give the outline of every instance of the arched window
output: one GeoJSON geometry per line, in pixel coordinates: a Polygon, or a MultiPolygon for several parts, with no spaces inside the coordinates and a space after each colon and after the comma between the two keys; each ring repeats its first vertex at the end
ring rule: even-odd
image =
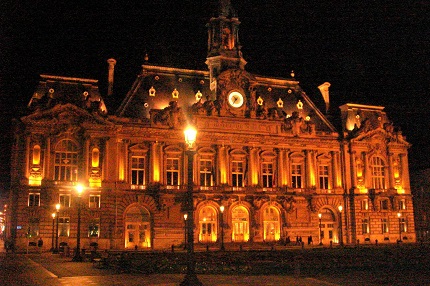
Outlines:
{"type": "Polygon", "coordinates": [[[381,157],[375,156],[371,159],[372,185],[373,189],[385,189],[385,165],[384,161],[381,157]]]}
{"type": "Polygon", "coordinates": [[[77,181],[78,171],[78,153],[77,146],[70,140],[65,139],[59,142],[55,149],[55,158],[54,169],[55,167],[54,176],[54,180],[61,181],[77,181]]]}
{"type": "Polygon", "coordinates": [[[217,227],[216,229],[217,223],[217,214],[216,210],[212,207],[211,206],[207,206],[203,208],[202,208],[199,214],[199,227],[200,225],[199,241],[204,243],[215,242],[216,242],[217,236],[217,227]]]}
{"type": "Polygon", "coordinates": [[[237,242],[247,242],[249,239],[249,215],[248,211],[245,207],[241,206],[236,206],[232,211],[232,229],[233,227],[232,236],[232,241],[237,242]]]}
{"type": "Polygon", "coordinates": [[[265,209],[263,215],[264,236],[264,240],[267,241],[276,241],[280,239],[280,218],[279,211],[274,207],[270,206],[265,209]]]}

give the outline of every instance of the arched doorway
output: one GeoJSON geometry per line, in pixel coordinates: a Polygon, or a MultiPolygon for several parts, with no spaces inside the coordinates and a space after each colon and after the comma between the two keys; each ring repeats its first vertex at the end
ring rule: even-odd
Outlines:
{"type": "Polygon", "coordinates": [[[199,217],[199,230],[200,228],[199,237],[199,241],[203,243],[207,243],[216,242],[217,238],[217,214],[216,209],[210,206],[205,206],[200,210],[199,217]]]}
{"type": "Polygon", "coordinates": [[[236,206],[232,211],[232,225],[233,229],[232,236],[232,241],[237,242],[247,242],[249,239],[249,215],[248,211],[245,207],[241,206],[236,206]]]}
{"type": "Polygon", "coordinates": [[[125,248],[135,248],[136,246],[139,248],[151,248],[151,234],[150,213],[146,208],[134,206],[127,210],[125,217],[125,248]]]}
{"type": "Polygon", "coordinates": [[[324,244],[329,244],[330,242],[331,241],[336,243],[340,240],[338,240],[338,235],[336,230],[337,228],[336,227],[337,223],[333,211],[327,208],[323,208],[321,212],[321,227],[320,225],[321,231],[321,242],[324,244]]]}
{"type": "Polygon", "coordinates": [[[279,212],[275,207],[271,206],[268,206],[264,211],[263,216],[264,236],[264,240],[269,242],[272,241],[278,241],[280,238],[280,217],[279,212]]]}

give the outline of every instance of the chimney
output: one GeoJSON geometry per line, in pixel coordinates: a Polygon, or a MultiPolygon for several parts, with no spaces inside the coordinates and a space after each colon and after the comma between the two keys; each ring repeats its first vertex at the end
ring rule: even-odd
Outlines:
{"type": "Polygon", "coordinates": [[[328,82],[326,82],[318,86],[318,87],[323,97],[325,104],[326,108],[325,112],[327,113],[328,111],[330,102],[329,97],[329,87],[332,85],[328,82]]]}
{"type": "Polygon", "coordinates": [[[110,96],[113,94],[113,90],[114,74],[114,68],[116,64],[116,60],[112,58],[111,58],[107,60],[108,65],[109,63],[108,72],[108,90],[107,95],[110,96]]]}

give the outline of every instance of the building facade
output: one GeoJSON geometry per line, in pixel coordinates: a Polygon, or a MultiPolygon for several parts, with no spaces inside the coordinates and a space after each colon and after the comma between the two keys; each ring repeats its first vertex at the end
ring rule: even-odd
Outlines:
{"type": "MultiPolygon", "coordinates": [[[[326,106],[319,108],[301,88],[293,73],[289,78],[266,77],[247,72],[238,36],[239,21],[228,1],[221,1],[218,14],[208,21],[207,71],[153,65],[146,63],[116,112],[110,113],[98,89],[97,80],[43,75],[28,105],[29,114],[16,120],[12,164],[10,235],[17,248],[23,248],[42,237],[47,248],[53,246],[56,238],[72,247],[76,245],[78,210],[81,214],[81,244],[85,249],[95,242],[103,249],[162,249],[183,244],[185,239],[184,200],[189,177],[193,185],[194,234],[196,243],[218,244],[223,236],[225,243],[248,244],[263,242],[284,242],[312,236],[314,243],[361,243],[415,241],[414,220],[407,159],[409,145],[386,115],[383,107],[357,104],[346,104],[340,107],[341,128],[337,128],[327,115],[329,107],[329,82],[319,86],[326,106]],[[198,129],[194,156],[189,169],[183,131],[188,124],[198,129]],[[79,197],[75,187],[80,184],[84,186],[84,193],[79,197]],[[186,172],[192,169],[192,177],[186,172]]],[[[109,62],[111,79],[115,62],[112,58],[109,62]]]]}

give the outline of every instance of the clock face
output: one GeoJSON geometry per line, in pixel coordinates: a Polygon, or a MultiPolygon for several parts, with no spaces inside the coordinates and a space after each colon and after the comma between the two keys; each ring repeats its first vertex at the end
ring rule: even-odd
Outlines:
{"type": "Polygon", "coordinates": [[[228,103],[233,107],[238,108],[242,106],[244,102],[244,99],[242,94],[236,91],[232,91],[228,96],[228,103]]]}

